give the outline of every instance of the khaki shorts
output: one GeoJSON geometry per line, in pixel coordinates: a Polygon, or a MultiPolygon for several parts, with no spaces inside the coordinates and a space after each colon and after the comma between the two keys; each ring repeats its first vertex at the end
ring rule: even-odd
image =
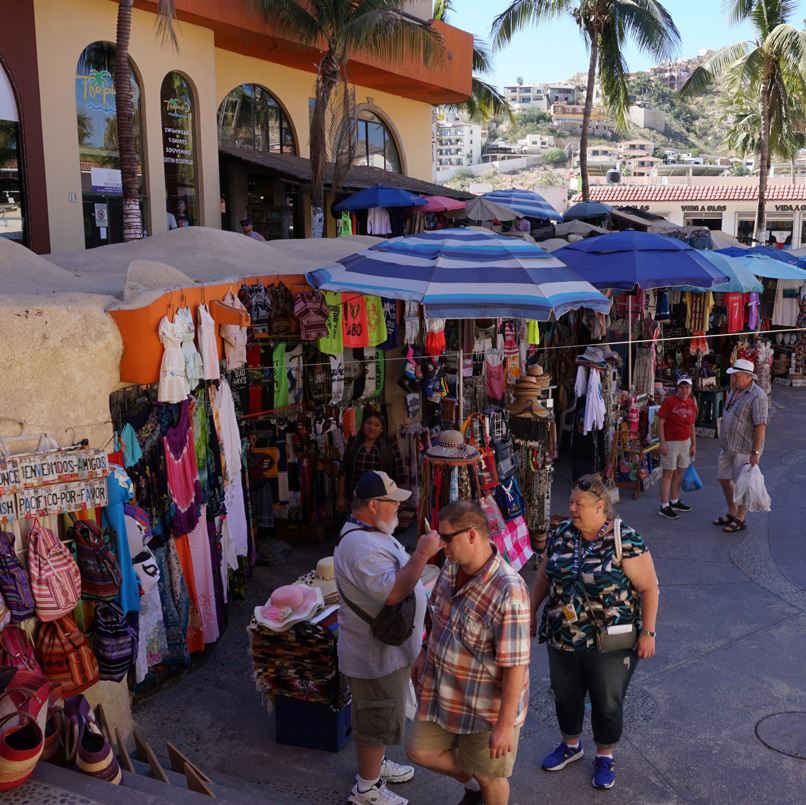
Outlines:
{"type": "Polygon", "coordinates": [[[690,454],[691,439],[681,441],[667,441],[667,455],[660,454],[660,467],[664,470],[686,469],[691,462],[690,454]]]}
{"type": "Polygon", "coordinates": [[[351,717],[352,737],[356,744],[362,746],[384,746],[401,744],[405,735],[406,705],[408,696],[410,677],[410,666],[405,667],[388,675],[374,679],[349,678],[352,695],[351,717]]]}
{"type": "Polygon", "coordinates": [[[520,727],[516,727],[513,750],[503,757],[491,760],[489,748],[490,731],[466,734],[452,734],[435,722],[416,719],[408,736],[407,746],[414,750],[422,752],[441,752],[458,748],[458,759],[462,768],[476,776],[506,778],[511,776],[516,758],[520,731],[520,727]]]}
{"type": "Polygon", "coordinates": [[[735,453],[721,449],[718,458],[718,480],[725,480],[736,481],[745,464],[749,463],[751,454],[735,453]]]}

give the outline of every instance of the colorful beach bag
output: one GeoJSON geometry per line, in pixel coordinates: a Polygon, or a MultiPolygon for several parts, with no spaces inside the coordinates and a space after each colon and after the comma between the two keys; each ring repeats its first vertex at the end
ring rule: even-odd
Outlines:
{"type": "Polygon", "coordinates": [[[44,622],[53,621],[72,612],[81,596],[81,576],[79,568],[68,549],[51,530],[43,527],[37,518],[29,535],[28,548],[28,570],[38,618],[44,622]]]}

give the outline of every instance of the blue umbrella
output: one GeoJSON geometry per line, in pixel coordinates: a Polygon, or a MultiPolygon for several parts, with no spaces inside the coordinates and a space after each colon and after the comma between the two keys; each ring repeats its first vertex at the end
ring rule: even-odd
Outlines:
{"type": "Polygon", "coordinates": [[[548,201],[541,195],[535,192],[515,189],[499,190],[483,194],[483,197],[521,213],[525,216],[539,219],[552,220],[562,220],[562,215],[550,205],[548,201]]]}
{"type": "Polygon", "coordinates": [[[422,302],[429,316],[440,318],[520,317],[544,321],[583,306],[603,313],[610,310],[610,300],[536,244],[484,230],[468,229],[445,229],[386,240],[307,274],[306,279],[314,287],[332,291],[361,293],[422,302]]]}
{"type": "Polygon", "coordinates": [[[707,288],[726,282],[728,278],[716,268],[699,252],[683,241],[659,234],[628,230],[584,239],[557,250],[552,254],[596,287],[631,290],[637,285],[645,289],[691,285],[707,288]]]}
{"type": "Polygon", "coordinates": [[[563,221],[578,220],[582,220],[592,218],[600,218],[609,214],[613,210],[610,206],[597,202],[580,202],[573,205],[567,210],[563,216],[563,221]]]}
{"type": "MultiPolygon", "coordinates": [[[[718,292],[759,293],[763,292],[763,285],[751,271],[737,259],[714,251],[704,250],[699,253],[722,273],[731,278],[728,283],[719,284],[718,292]]],[[[703,292],[709,289],[693,286],[684,286],[679,290],[686,291],[699,291],[703,292]]]]}
{"type": "Polygon", "coordinates": [[[758,245],[752,248],[748,248],[739,246],[733,246],[718,250],[721,253],[733,257],[764,256],[792,265],[801,265],[801,259],[796,256],[789,253],[785,250],[771,247],[764,245],[758,245]]]}
{"type": "Polygon", "coordinates": [[[360,190],[332,207],[335,212],[366,209],[378,207],[401,207],[426,205],[427,200],[420,196],[402,189],[378,185],[360,190]]]}
{"type": "Polygon", "coordinates": [[[754,276],[783,280],[795,280],[806,281],[806,270],[760,253],[756,255],[757,249],[745,250],[744,256],[732,258],[737,262],[751,272],[754,276]]]}
{"type": "MultiPolygon", "coordinates": [[[[726,282],[730,279],[687,243],[667,236],[644,232],[629,230],[584,239],[557,250],[552,254],[597,287],[631,290],[637,285],[645,289],[694,285],[705,289],[726,282]]],[[[628,386],[632,386],[631,312],[628,317],[628,386]]]]}

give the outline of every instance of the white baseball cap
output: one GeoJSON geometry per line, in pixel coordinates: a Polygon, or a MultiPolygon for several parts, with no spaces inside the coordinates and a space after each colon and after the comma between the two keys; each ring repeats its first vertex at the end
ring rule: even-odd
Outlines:
{"type": "Polygon", "coordinates": [[[676,385],[686,384],[693,385],[693,381],[689,376],[685,375],[681,375],[678,379],[676,385]]]}

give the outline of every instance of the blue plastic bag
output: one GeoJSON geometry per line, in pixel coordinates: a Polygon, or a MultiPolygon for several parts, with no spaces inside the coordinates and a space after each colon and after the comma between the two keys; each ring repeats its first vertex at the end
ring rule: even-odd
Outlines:
{"type": "Polygon", "coordinates": [[[696,470],[693,461],[687,469],[682,480],[682,489],[686,492],[692,492],[700,490],[703,486],[703,484],[696,470]]]}

